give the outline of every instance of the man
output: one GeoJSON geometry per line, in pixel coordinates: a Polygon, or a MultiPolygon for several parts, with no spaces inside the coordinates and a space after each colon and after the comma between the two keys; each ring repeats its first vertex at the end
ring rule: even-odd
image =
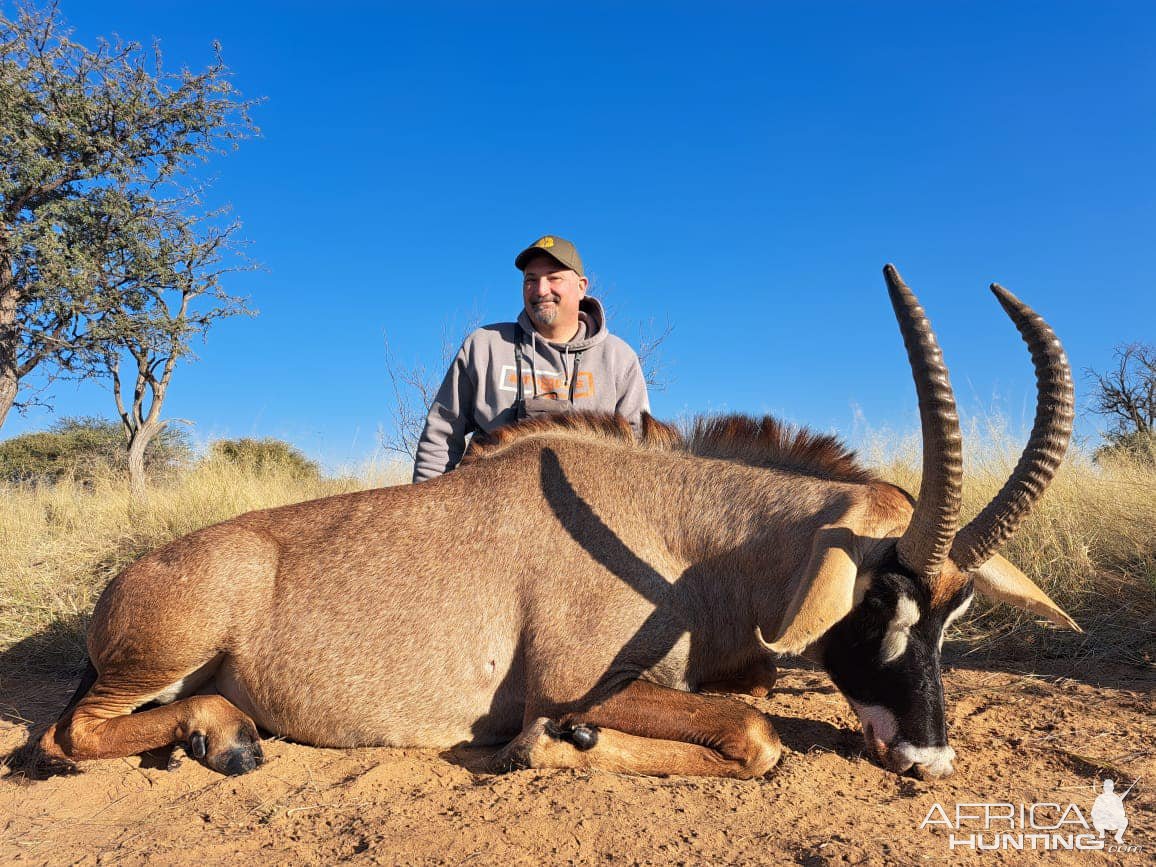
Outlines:
{"type": "Polygon", "coordinates": [[[523,309],[516,322],[486,325],[468,336],[450,367],[430,409],[417,450],[413,480],[420,483],[454,469],[464,453],[468,434],[489,430],[520,419],[573,410],[618,412],[637,428],[643,411],[650,410],[645,382],[637,355],[624,341],[608,332],[601,303],[586,294],[588,283],[579,254],[572,243],[547,234],[517,255],[514,266],[523,272],[523,309]]]}

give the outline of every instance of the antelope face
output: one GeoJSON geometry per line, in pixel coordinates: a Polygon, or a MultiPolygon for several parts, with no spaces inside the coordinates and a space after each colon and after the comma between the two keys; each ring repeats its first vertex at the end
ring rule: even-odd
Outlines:
{"type": "Polygon", "coordinates": [[[1037,375],[1037,413],[1029,440],[1010,479],[976,517],[960,528],[963,472],[962,440],[957,409],[941,353],[923,308],[890,264],[883,271],[912,369],[919,401],[923,440],[923,469],[919,491],[908,516],[892,510],[891,525],[881,531],[882,511],[867,524],[850,512],[843,520],[822,526],[812,541],[808,571],[796,588],[772,643],[756,628],[757,643],[774,654],[816,654],[860,717],[869,751],[888,769],[940,777],[952,772],[954,753],[947,741],[940,663],[943,630],[965,609],[975,591],[1079,632],[1079,626],[1021,571],[997,553],[1024,520],[1055,475],[1068,444],[1075,412],[1069,364],[1053,331],[1040,316],[1004,288],[992,283],[993,292],[1029,347],[1037,375]],[[880,541],[902,526],[902,532],[893,543],[880,541]]]}
{"type": "Polygon", "coordinates": [[[1075,408],[1069,366],[1054,332],[1034,311],[996,283],[990,287],[1030,348],[1037,377],[1037,413],[1029,441],[1012,475],[996,497],[969,523],[960,528],[962,493],[962,439],[956,405],[940,349],[922,307],[892,265],[884,269],[889,294],[909,356],[919,401],[923,441],[923,473],[911,516],[891,553],[874,571],[858,605],[831,628],[823,646],[824,665],[859,715],[870,752],[887,768],[935,777],[951,773],[955,752],[948,746],[939,653],[945,626],[965,609],[977,585],[985,594],[1044,614],[1055,622],[1078,628],[1031,580],[994,553],[1009,539],[1055,475],[1070,437],[1075,408]]]}
{"type": "Polygon", "coordinates": [[[900,774],[909,771],[922,778],[947,776],[953,771],[954,751],[948,744],[940,659],[944,629],[968,607],[974,594],[970,581],[945,602],[933,605],[925,584],[910,576],[896,562],[891,569],[876,573],[861,602],[825,636],[820,656],[827,671],[859,717],[869,754],[884,767],[900,774]]]}

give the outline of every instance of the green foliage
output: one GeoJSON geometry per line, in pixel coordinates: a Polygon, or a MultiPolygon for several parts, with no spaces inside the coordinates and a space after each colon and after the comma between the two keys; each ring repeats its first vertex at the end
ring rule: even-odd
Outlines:
{"type": "Polygon", "coordinates": [[[1145,431],[1132,431],[1125,433],[1114,432],[1103,435],[1106,443],[1095,450],[1093,457],[1097,463],[1103,463],[1122,460],[1147,464],[1156,466],[1156,433],[1145,431]]]}
{"type": "Polygon", "coordinates": [[[212,442],[210,449],[210,458],[232,464],[258,474],[270,472],[286,474],[297,479],[320,479],[320,468],[317,463],[309,460],[301,451],[291,444],[274,438],[255,439],[251,438],[230,439],[212,442]]]}
{"type": "MultiPolygon", "coordinates": [[[[70,417],[59,420],[46,431],[25,434],[0,442],[0,480],[10,482],[54,482],[64,478],[88,480],[111,473],[123,473],[127,468],[126,442],[123,427],[119,422],[93,417],[70,417]]],[[[170,472],[187,464],[192,454],[187,435],[182,429],[166,427],[151,442],[145,456],[145,469],[154,476],[170,472]]]]}
{"type": "MultiPolygon", "coordinates": [[[[43,9],[24,1],[0,10],[0,284],[0,423],[17,400],[22,380],[38,366],[46,376],[104,376],[122,355],[146,366],[146,379],[172,373],[166,360],[188,354],[190,338],[200,336],[213,318],[242,311],[240,300],[224,294],[216,279],[240,258],[229,239],[236,225],[220,225],[220,213],[203,213],[192,169],[256,131],[247,114],[252,103],[241,99],[219,54],[204,71],[165,72],[159,50],[148,51],[134,43],[100,40],[94,49],[73,41],[54,4],[43,9]]],[[[147,407],[120,407],[126,425],[156,424],[147,407]]],[[[163,400],[163,388],[153,390],[154,403],[163,400]]]]}

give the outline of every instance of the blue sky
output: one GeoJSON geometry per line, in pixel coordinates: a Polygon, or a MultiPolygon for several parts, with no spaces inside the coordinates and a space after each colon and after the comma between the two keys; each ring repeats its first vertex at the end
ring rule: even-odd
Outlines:
{"type": "MultiPolygon", "coordinates": [[[[514,254],[542,233],[573,239],[611,310],[610,328],[628,338],[673,325],[661,355],[671,383],[651,400],[659,418],[712,409],[767,413],[851,434],[857,412],[873,426],[909,429],[918,424],[914,392],[879,270],[894,261],[931,314],[965,411],[1000,410],[1017,426],[1032,416],[1034,387],[1026,349],[985,286],[997,279],[1045,315],[1065,342],[1084,397],[1083,369],[1106,366],[1121,340],[1156,340],[1156,51],[1156,6],[1146,3],[614,3],[552,4],[442,3],[62,2],[61,8],[84,43],[111,32],[142,41],[160,38],[168,65],[205,66],[216,38],[244,95],[267,98],[254,114],[263,134],[210,166],[217,200],[232,204],[264,272],[237,276],[229,288],[250,298],[260,317],[224,322],[174,380],[165,415],[196,420],[195,437],[272,436],[287,438],[333,467],[369,457],[390,414],[384,338],[402,363],[438,366],[443,331],[458,335],[469,321],[512,319],[521,304],[514,254]]],[[[111,395],[94,385],[54,387],[57,414],[113,414],[111,395]]],[[[52,415],[10,416],[3,436],[44,427],[52,415]]]]}

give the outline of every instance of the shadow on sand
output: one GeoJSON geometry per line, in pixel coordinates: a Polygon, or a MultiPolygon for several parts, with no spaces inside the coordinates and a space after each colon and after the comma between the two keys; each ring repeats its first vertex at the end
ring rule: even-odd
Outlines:
{"type": "Polygon", "coordinates": [[[0,720],[13,723],[45,722],[60,711],[84,670],[86,654],[84,643],[87,618],[75,616],[56,620],[40,631],[0,651],[0,720]]]}
{"type": "Polygon", "coordinates": [[[58,717],[76,688],[85,669],[86,652],[83,641],[88,619],[79,615],[54,621],[40,631],[0,651],[0,721],[24,728],[25,742],[0,758],[0,764],[16,772],[37,776],[33,746],[50,723],[58,717]]]}

